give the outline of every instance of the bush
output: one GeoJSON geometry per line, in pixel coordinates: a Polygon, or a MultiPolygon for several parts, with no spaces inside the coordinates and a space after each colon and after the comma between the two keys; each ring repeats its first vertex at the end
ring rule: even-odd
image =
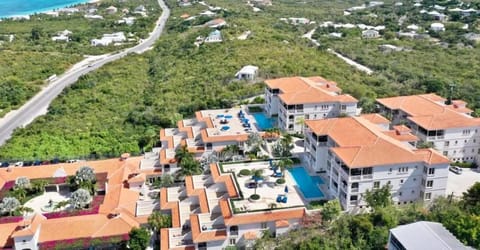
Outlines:
{"type": "Polygon", "coordinates": [[[477,164],[476,163],[462,162],[453,162],[449,165],[456,166],[463,168],[476,168],[477,166],[477,164]]]}
{"type": "Polygon", "coordinates": [[[241,171],[240,169],[239,176],[249,176],[251,173],[252,172],[248,169],[242,169],[241,171]]]}
{"type": "Polygon", "coordinates": [[[327,203],[327,200],[316,200],[309,202],[309,204],[307,205],[307,209],[318,209],[322,207],[323,207],[324,204],[327,203]]]}
{"type": "Polygon", "coordinates": [[[258,106],[250,106],[252,107],[248,107],[249,112],[254,113],[263,112],[263,111],[262,107],[258,106]]]}
{"type": "Polygon", "coordinates": [[[300,158],[296,157],[290,159],[292,160],[294,164],[300,164],[301,162],[300,158]]]}
{"type": "Polygon", "coordinates": [[[250,197],[251,200],[259,200],[260,199],[260,195],[256,194],[252,194],[250,197]]]}
{"type": "Polygon", "coordinates": [[[285,182],[286,182],[284,178],[280,178],[276,180],[276,183],[279,184],[285,184],[285,182]]]}

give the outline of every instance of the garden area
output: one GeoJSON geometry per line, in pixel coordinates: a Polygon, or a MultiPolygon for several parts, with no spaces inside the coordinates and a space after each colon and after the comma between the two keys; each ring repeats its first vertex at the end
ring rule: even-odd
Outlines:
{"type": "Polygon", "coordinates": [[[0,191],[0,223],[16,222],[22,220],[23,215],[33,213],[40,213],[49,218],[55,218],[98,213],[99,206],[103,203],[104,195],[102,195],[105,186],[106,178],[106,174],[95,174],[92,168],[85,166],[78,169],[75,176],[51,178],[47,178],[31,180],[26,177],[19,177],[14,181],[7,182],[0,191]]]}

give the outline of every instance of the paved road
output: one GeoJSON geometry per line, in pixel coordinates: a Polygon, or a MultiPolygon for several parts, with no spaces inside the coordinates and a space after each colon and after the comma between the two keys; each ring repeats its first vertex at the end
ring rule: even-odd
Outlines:
{"type": "Polygon", "coordinates": [[[163,11],[156,23],[155,29],[151,32],[149,37],[137,45],[119,52],[98,56],[96,60],[87,59],[77,64],[71,69],[53,81],[45,88],[37,94],[21,107],[18,109],[10,112],[0,120],[0,145],[3,145],[10,137],[13,131],[17,128],[23,127],[27,125],[39,116],[45,114],[51,102],[62,92],[64,88],[76,82],[79,77],[99,68],[105,64],[119,59],[125,56],[129,53],[142,53],[152,48],[154,43],[160,36],[165,26],[165,24],[170,14],[170,10],[166,5],[163,0],[158,0],[159,5],[163,11]]]}

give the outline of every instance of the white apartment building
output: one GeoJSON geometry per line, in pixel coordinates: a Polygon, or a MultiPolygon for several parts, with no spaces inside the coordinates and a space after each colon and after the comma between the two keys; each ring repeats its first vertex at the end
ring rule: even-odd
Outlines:
{"type": "Polygon", "coordinates": [[[313,171],[324,172],[324,178],[330,197],[338,197],[344,209],[349,210],[357,207],[361,208],[367,204],[362,195],[367,191],[389,184],[392,188],[392,198],[395,204],[405,204],[420,200],[429,200],[439,196],[444,196],[446,191],[449,163],[448,159],[432,149],[416,149],[408,142],[415,140],[413,135],[403,126],[396,127],[396,131],[386,130],[384,126],[369,117],[360,116],[306,121],[305,144],[306,160],[313,171]]]}
{"type": "Polygon", "coordinates": [[[302,132],[304,127],[305,120],[309,120],[322,119],[336,117],[343,115],[352,116],[357,114],[357,101],[353,96],[341,94],[341,90],[336,83],[317,76],[318,77],[294,77],[266,80],[265,97],[265,112],[270,116],[274,116],[278,115],[278,127],[283,130],[290,132],[302,132]]]}
{"type": "Polygon", "coordinates": [[[424,142],[432,143],[434,148],[454,162],[478,162],[480,154],[480,119],[471,116],[472,111],[466,107],[466,102],[459,100],[453,100],[450,104],[446,104],[446,99],[434,94],[426,94],[422,95],[416,95],[377,99],[379,106],[380,112],[391,119],[393,125],[400,124],[404,124],[412,129],[414,135],[424,142]]]}

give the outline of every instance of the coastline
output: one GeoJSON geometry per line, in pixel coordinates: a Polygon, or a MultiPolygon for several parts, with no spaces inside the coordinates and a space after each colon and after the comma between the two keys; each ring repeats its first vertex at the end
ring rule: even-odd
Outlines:
{"type": "Polygon", "coordinates": [[[0,15],[0,20],[3,19],[19,18],[24,17],[30,16],[36,14],[45,13],[57,10],[63,8],[73,7],[74,6],[88,4],[97,3],[101,1],[102,0],[76,0],[76,1],[69,3],[63,4],[59,4],[52,6],[38,9],[19,12],[12,14],[0,15]]]}

